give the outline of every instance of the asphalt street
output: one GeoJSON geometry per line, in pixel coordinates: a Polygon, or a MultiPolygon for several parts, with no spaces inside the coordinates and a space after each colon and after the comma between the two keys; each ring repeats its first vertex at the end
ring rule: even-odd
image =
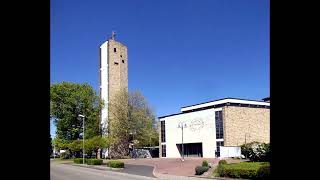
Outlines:
{"type": "MultiPolygon", "coordinates": [[[[64,164],[56,163],[51,163],[50,172],[50,179],[53,180],[107,180],[121,180],[125,179],[136,180],[155,179],[155,178],[143,176],[136,175],[134,174],[139,174],[140,170],[142,169],[137,166],[130,166],[126,169],[127,173],[123,170],[122,172],[117,172],[104,170],[100,170],[82,167],[68,165],[64,164]],[[133,174],[128,174],[128,173],[132,173],[133,174]]],[[[145,166],[148,167],[150,166],[145,166]]]]}

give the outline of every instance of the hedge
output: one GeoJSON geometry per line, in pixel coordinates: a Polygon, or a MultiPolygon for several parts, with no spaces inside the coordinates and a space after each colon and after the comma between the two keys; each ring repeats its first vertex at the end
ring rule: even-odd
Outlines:
{"type": "MultiPolygon", "coordinates": [[[[79,164],[83,164],[83,158],[75,158],[73,159],[74,163],[79,164]]],[[[85,163],[87,163],[87,159],[85,159],[85,163]]]]}
{"type": "Polygon", "coordinates": [[[196,174],[197,175],[202,175],[204,172],[208,171],[209,167],[207,166],[198,166],[195,168],[196,174]]]}
{"type": "Polygon", "coordinates": [[[116,160],[112,160],[107,162],[107,166],[113,168],[124,168],[124,162],[116,160]]]}
{"type": "Polygon", "coordinates": [[[225,177],[238,178],[257,179],[262,178],[264,179],[269,177],[270,175],[270,167],[269,163],[263,162],[265,163],[260,163],[254,162],[256,163],[248,162],[240,162],[242,163],[232,164],[219,164],[217,170],[220,176],[225,177]]]}
{"type": "Polygon", "coordinates": [[[88,159],[86,163],[89,165],[102,165],[103,161],[102,159],[88,159]]]}
{"type": "MultiPolygon", "coordinates": [[[[102,159],[85,159],[85,163],[89,165],[102,165],[103,161],[102,159]]],[[[79,164],[83,164],[83,158],[75,158],[73,159],[74,163],[79,164]]]]}
{"type": "Polygon", "coordinates": [[[224,171],[225,176],[233,178],[246,178],[251,179],[257,177],[257,170],[251,169],[239,169],[225,168],[224,171]]]}

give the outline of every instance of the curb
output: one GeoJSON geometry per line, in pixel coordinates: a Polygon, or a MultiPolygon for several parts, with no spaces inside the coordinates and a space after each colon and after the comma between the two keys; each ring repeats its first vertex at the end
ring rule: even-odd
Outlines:
{"type": "Polygon", "coordinates": [[[125,169],[123,168],[114,168],[103,166],[96,166],[90,165],[76,164],[70,163],[68,164],[74,166],[78,166],[82,167],[95,169],[102,170],[112,170],[117,171],[125,169]]]}

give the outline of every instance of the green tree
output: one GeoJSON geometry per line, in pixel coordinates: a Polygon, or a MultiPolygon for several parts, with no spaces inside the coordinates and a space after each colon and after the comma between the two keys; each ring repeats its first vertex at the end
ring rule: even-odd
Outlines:
{"type": "Polygon", "coordinates": [[[61,139],[56,137],[53,139],[53,143],[56,149],[56,151],[58,151],[62,149],[64,150],[69,148],[69,143],[72,142],[64,139],[61,139]]]}
{"type": "Polygon", "coordinates": [[[93,151],[97,156],[98,150],[98,149],[107,148],[109,148],[110,144],[110,139],[107,137],[96,136],[84,141],[85,142],[85,152],[90,156],[92,156],[93,151]]]}
{"type": "Polygon", "coordinates": [[[129,122],[128,99],[129,98],[128,94],[126,90],[120,90],[115,96],[112,100],[109,105],[109,109],[108,130],[108,135],[114,140],[110,147],[109,157],[113,158],[120,158],[124,156],[127,156],[129,152],[129,134],[130,126],[129,122]]]}
{"type": "Polygon", "coordinates": [[[60,141],[64,140],[68,143],[72,142],[73,140],[82,139],[82,133],[83,121],[77,117],[81,114],[85,115],[85,139],[88,139],[98,135],[100,131],[99,127],[100,127],[99,113],[102,107],[102,103],[94,90],[90,85],[86,84],[80,84],[68,82],[61,82],[63,83],[52,84],[50,88],[50,114],[53,119],[56,125],[57,129],[56,133],[57,137],[60,141]]]}
{"type": "Polygon", "coordinates": [[[71,154],[74,154],[72,155],[78,158],[80,157],[80,154],[83,148],[83,140],[78,139],[80,140],[75,140],[68,144],[68,148],[71,152],[71,154]]]}
{"type": "Polygon", "coordinates": [[[123,156],[127,156],[129,152],[130,134],[134,137],[136,147],[140,147],[158,145],[158,135],[156,127],[155,129],[156,120],[152,110],[146,100],[140,92],[134,92],[129,94],[126,90],[121,90],[115,97],[113,101],[111,101],[109,108],[110,108],[109,125],[109,131],[110,136],[114,139],[114,143],[111,146],[110,153],[111,157],[115,157],[118,158],[123,156]]]}
{"type": "Polygon", "coordinates": [[[130,93],[129,98],[129,115],[130,129],[129,131],[134,133],[135,137],[134,139],[138,141],[138,143],[134,146],[139,147],[151,146],[159,144],[154,144],[159,140],[154,140],[159,138],[158,137],[158,133],[156,128],[156,119],[152,109],[148,103],[146,99],[140,92],[137,91],[135,92],[130,93]]]}

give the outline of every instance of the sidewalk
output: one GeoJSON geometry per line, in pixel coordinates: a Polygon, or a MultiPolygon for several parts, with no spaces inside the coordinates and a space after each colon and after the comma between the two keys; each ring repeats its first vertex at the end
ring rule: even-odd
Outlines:
{"type": "Polygon", "coordinates": [[[191,177],[195,176],[195,167],[199,165],[200,167],[201,165],[203,160],[207,160],[209,163],[216,164],[218,163],[219,159],[213,158],[187,158],[182,162],[180,158],[156,158],[152,159],[126,159],[120,160],[126,163],[124,164],[131,164],[150,165],[155,167],[154,171],[154,175],[158,177],[161,177],[169,175],[177,176],[177,178],[180,176],[191,177]]]}
{"type": "MultiPolygon", "coordinates": [[[[117,172],[122,173],[132,174],[139,175],[147,177],[157,177],[158,179],[169,180],[201,180],[209,179],[226,180],[230,180],[230,178],[212,177],[206,177],[205,175],[199,176],[195,175],[195,167],[202,164],[202,160],[206,160],[210,163],[216,165],[220,159],[213,158],[209,159],[201,158],[187,158],[182,162],[180,158],[155,158],[153,159],[118,159],[125,163],[125,168],[111,168],[104,165],[100,166],[90,165],[84,164],[74,164],[71,162],[66,162],[63,164],[68,164],[74,166],[79,166],[87,168],[117,172]]],[[[109,160],[104,160],[105,163],[109,160]]],[[[235,160],[227,160],[230,161],[237,161],[235,160]]]]}

